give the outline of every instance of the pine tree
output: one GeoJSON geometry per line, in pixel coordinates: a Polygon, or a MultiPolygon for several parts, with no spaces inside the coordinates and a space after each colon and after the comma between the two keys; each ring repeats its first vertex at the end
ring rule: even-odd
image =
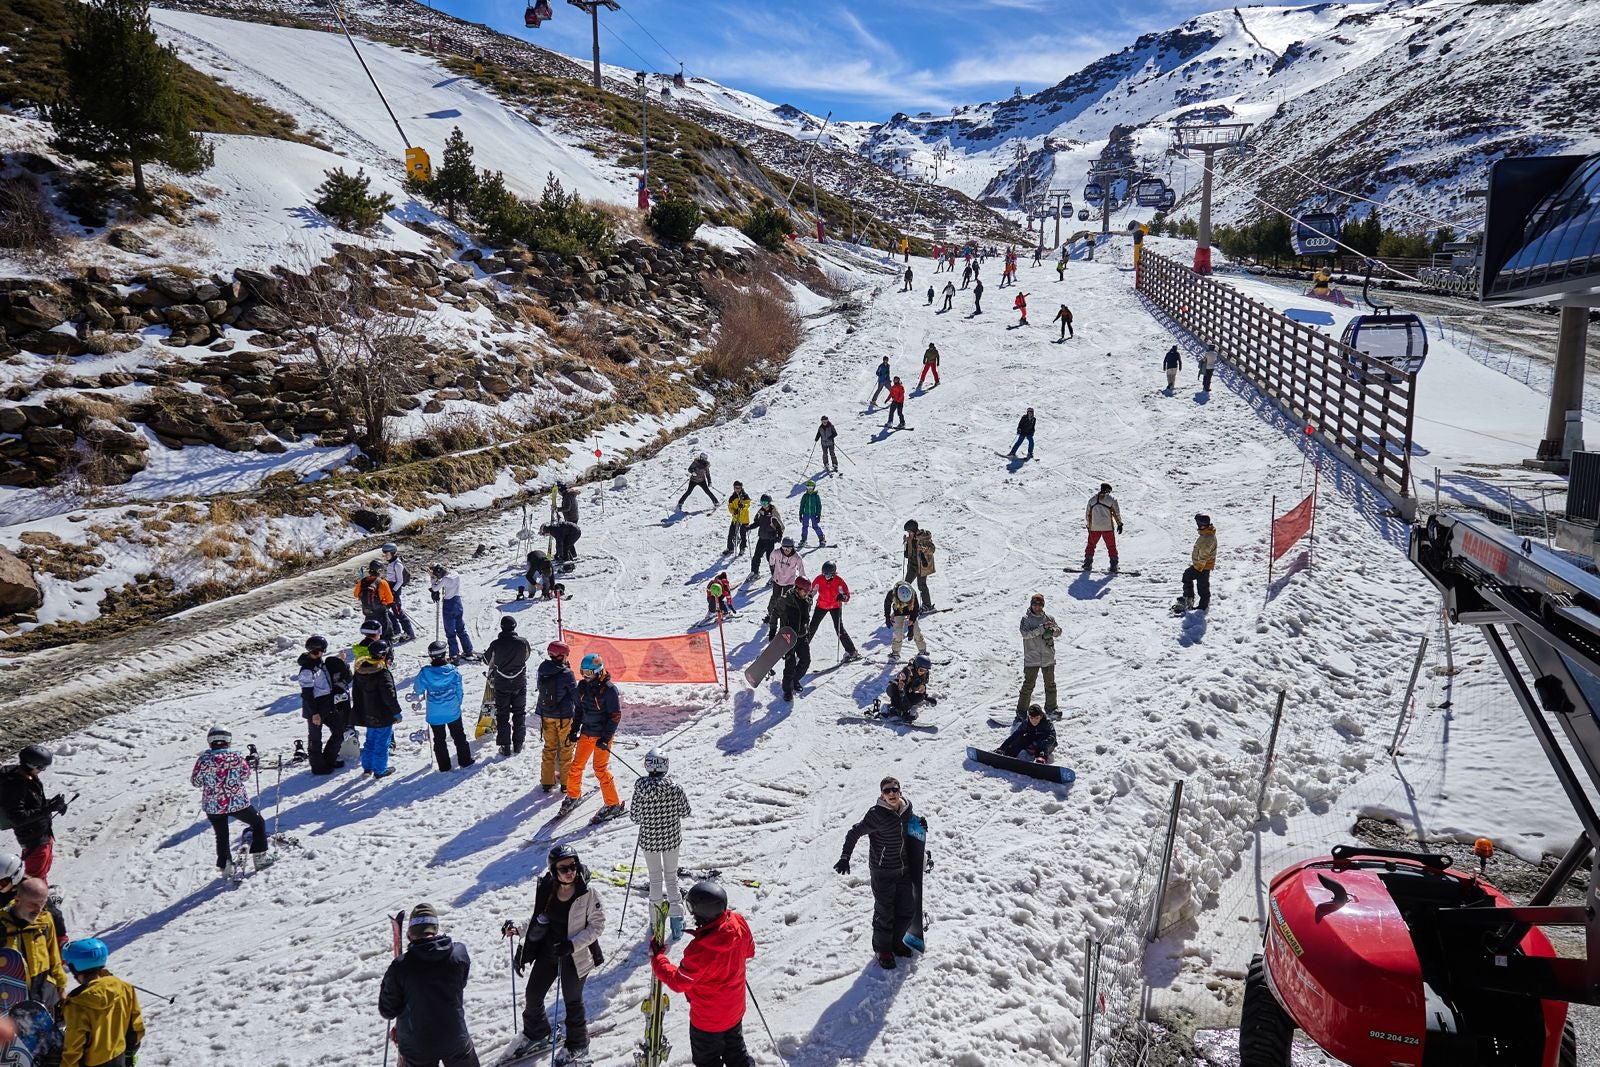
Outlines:
{"type": "Polygon", "coordinates": [[[454,127],[444,147],[441,166],[435,171],[432,180],[427,184],[426,195],[437,204],[442,205],[450,221],[456,222],[458,210],[472,202],[478,178],[473,162],[473,148],[458,126],[454,127]]]}
{"type": "Polygon", "coordinates": [[[56,130],[55,147],[67,154],[97,163],[126,160],[132,165],[135,193],[146,196],[144,165],[158,161],[184,174],[197,173],[212,165],[213,150],[191,127],[189,108],[177,84],[178,59],[171,49],[160,45],[150,23],[147,0],[91,0],[71,5],[71,35],[61,48],[65,90],[46,111],[56,130]]]}
{"type": "Polygon", "coordinates": [[[372,229],[393,206],[392,197],[386,193],[371,194],[370,179],[361,168],[354,176],[345,173],[341,167],[326,171],[324,180],[317,189],[314,206],[339,227],[352,232],[361,233],[372,229]]]}

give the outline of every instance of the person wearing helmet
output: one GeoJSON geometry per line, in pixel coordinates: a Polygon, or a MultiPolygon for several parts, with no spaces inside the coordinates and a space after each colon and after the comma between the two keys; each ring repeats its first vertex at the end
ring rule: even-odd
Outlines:
{"type": "Polygon", "coordinates": [[[679,853],[682,842],[682,820],[692,813],[683,789],[669,777],[669,758],[661,748],[653,748],[643,757],[646,776],[636,780],[629,809],[630,818],[640,827],[639,849],[644,853],[649,881],[649,897],[654,915],[663,902],[667,903],[671,942],[681,938],[685,923],[683,906],[677,876],[679,853]]]}
{"type": "Polygon", "coordinates": [[[378,1003],[379,1015],[394,1022],[393,1038],[403,1063],[410,1065],[441,1065],[445,1067],[478,1067],[479,1061],[465,1018],[464,995],[471,967],[467,946],[442,934],[437,908],[421,902],[411,909],[406,920],[407,951],[390,963],[382,979],[378,1003]]]}
{"type": "Polygon", "coordinates": [[[583,768],[592,758],[594,773],[600,787],[604,804],[593,820],[599,822],[618,817],[625,812],[609,769],[611,744],[620,720],[620,696],[599,656],[592,653],[584,656],[580,666],[581,679],[576,688],[572,725],[568,737],[576,746],[566,780],[567,796],[560,808],[561,815],[569,813],[581,801],[583,768]]]}
{"type": "Polygon", "coordinates": [[[706,592],[708,618],[715,618],[720,615],[732,616],[737,614],[732,601],[732,585],[726,571],[720,571],[708,585],[706,592]]]}
{"type": "Polygon", "coordinates": [[[747,550],[748,531],[751,520],[751,500],[742,483],[736,480],[725,504],[730,516],[724,555],[735,555],[735,541],[737,540],[737,555],[742,556],[747,550]]]}
{"type": "Polygon", "coordinates": [[[576,744],[570,737],[576,698],[577,682],[568,659],[570,651],[565,643],[553,640],[547,647],[548,658],[541,662],[536,672],[537,697],[535,711],[540,718],[541,734],[543,744],[540,777],[542,791],[550,793],[560,784],[564,786],[568,773],[572,767],[576,744]]]}
{"type": "Polygon", "coordinates": [[[1000,754],[1043,764],[1051,763],[1057,743],[1056,729],[1040,705],[1032,704],[1028,708],[1023,718],[1013,726],[1013,733],[997,748],[1000,754]]]}
{"type": "Polygon", "coordinates": [[[68,802],[64,795],[59,793],[46,799],[41,775],[54,762],[51,753],[40,745],[28,745],[20,751],[17,764],[0,771],[0,812],[13,831],[27,876],[47,879],[53,862],[53,816],[66,814],[68,802]]]}
{"type": "Polygon", "coordinates": [[[766,614],[768,642],[775,638],[785,599],[797,580],[805,577],[805,561],[792,538],[784,538],[779,547],[771,551],[768,557],[772,587],[766,614]]]}
{"type": "Polygon", "coordinates": [[[696,456],[689,466],[689,482],[677,503],[677,510],[681,512],[686,501],[695,488],[700,488],[710,497],[714,507],[721,502],[710,486],[710,463],[708,455],[702,452],[696,456]]]}
{"type": "Polygon", "coordinates": [[[260,870],[274,861],[268,853],[268,838],[263,818],[252,803],[248,790],[253,769],[246,755],[231,747],[232,734],[226,727],[214,726],[207,733],[207,748],[198,756],[191,773],[191,784],[202,790],[202,809],[213,829],[219,871],[225,876],[237,873],[232,864],[228,819],[233,818],[245,823],[250,831],[250,852],[254,868],[260,870]]]}
{"type": "Polygon", "coordinates": [[[935,610],[926,579],[935,572],[935,546],[931,532],[922,529],[916,520],[908,520],[904,523],[903,548],[903,558],[905,562],[904,582],[915,582],[920,598],[921,610],[927,612],[935,610]]]}
{"type": "Polygon", "coordinates": [[[403,609],[403,592],[409,582],[409,572],[400,556],[397,544],[390,542],[382,545],[383,565],[383,577],[388,582],[393,599],[390,609],[390,632],[397,635],[403,632],[403,637],[396,640],[412,641],[416,637],[412,622],[403,609]]]}
{"type": "Polygon", "coordinates": [[[1123,523],[1118,502],[1111,494],[1112,486],[1108,483],[1102,483],[1099,490],[1086,505],[1085,520],[1088,536],[1081,570],[1086,573],[1091,569],[1096,548],[1102,539],[1106,544],[1110,571],[1114,573],[1118,570],[1119,558],[1115,535],[1122,532],[1123,523]]]}
{"type": "Polygon", "coordinates": [[[446,644],[434,640],[428,647],[430,662],[419,670],[412,687],[413,694],[426,694],[426,721],[430,730],[437,771],[446,773],[452,769],[446,733],[454,744],[457,766],[464,769],[474,763],[462,723],[462,709],[464,698],[464,685],[459,669],[448,661],[446,644]]]}
{"type": "Polygon", "coordinates": [[[750,576],[752,580],[758,576],[762,562],[770,560],[771,553],[783,535],[784,525],[769,493],[760,496],[760,504],[749,526],[755,529],[757,533],[756,543],[752,555],[750,576]]]}
{"type": "Polygon", "coordinates": [[[812,581],[812,589],[815,599],[815,607],[806,637],[808,644],[815,635],[825,617],[831,617],[839,641],[844,652],[845,663],[859,658],[859,653],[842,624],[842,608],[850,599],[849,586],[838,573],[836,564],[832,561],[823,563],[821,576],[812,581]]]}
{"type": "Polygon", "coordinates": [[[401,720],[402,713],[390,662],[391,653],[387,642],[380,639],[369,644],[363,657],[357,661],[354,669],[353,704],[353,724],[366,729],[361,750],[362,774],[382,779],[394,773],[388,759],[394,724],[401,720]]]}
{"type": "Polygon", "coordinates": [[[563,844],[549,850],[546,869],[536,884],[533,913],[522,931],[523,941],[516,958],[515,972],[518,977],[529,970],[521,1038],[508,1052],[506,1059],[531,1058],[549,1053],[553,1044],[552,1028],[543,1006],[547,993],[559,978],[565,1014],[565,1049],[568,1062],[588,1060],[587,1015],[583,997],[585,980],[604,961],[598,944],[606,924],[602,899],[591,887],[589,872],[572,846],[563,844]]]}
{"type": "Polygon", "coordinates": [[[345,765],[339,755],[349,717],[353,679],[350,668],[341,657],[328,655],[329,642],[323,635],[312,635],[305,643],[305,650],[297,660],[302,716],[307,724],[307,754],[311,773],[324,776],[345,765]]]}
{"type": "Polygon", "coordinates": [[[782,676],[783,697],[786,702],[792,702],[794,696],[802,692],[802,682],[810,667],[811,597],[812,585],[808,579],[802,577],[797,579],[780,603],[778,609],[783,628],[793,632],[795,640],[784,657],[784,668],[782,676]]]}
{"type": "Polygon", "coordinates": [[[395,603],[392,588],[383,576],[385,566],[383,562],[375,560],[367,566],[367,574],[358,580],[353,595],[357,599],[365,619],[377,623],[385,640],[391,638],[391,609],[395,603]]]}
{"type": "Polygon", "coordinates": [[[563,520],[557,520],[540,526],[538,532],[540,536],[548,537],[553,542],[554,552],[554,563],[564,572],[572,570],[571,564],[577,560],[575,545],[583,532],[577,524],[563,520]]]}
{"type": "Polygon", "coordinates": [[[691,941],[677,966],[667,957],[665,945],[653,940],[650,946],[652,972],[664,985],[688,998],[691,1055],[694,1067],[748,1067],[753,1062],[746,1048],[742,1027],[746,1003],[746,965],[755,954],[753,937],[744,916],[728,908],[727,894],[719,882],[708,879],[697,882],[688,893],[689,906],[696,923],[691,941]]]}
{"type": "Polygon", "coordinates": [[[435,564],[430,567],[430,590],[432,599],[442,605],[443,628],[448,645],[449,657],[452,663],[457,663],[464,657],[470,660],[476,655],[464,620],[464,605],[461,593],[461,580],[453,570],[442,564],[435,564]]]}
{"type": "Polygon", "coordinates": [[[555,572],[553,564],[546,552],[542,550],[534,550],[527,553],[527,565],[525,573],[526,590],[518,590],[518,599],[522,599],[524,595],[531,599],[536,593],[547,601],[555,596],[555,572]]]}
{"type": "Polygon", "coordinates": [[[899,658],[902,641],[908,633],[913,638],[919,653],[925,653],[927,649],[918,620],[922,609],[915,592],[907,582],[900,582],[895,584],[885,596],[884,605],[885,627],[892,628],[891,658],[899,658]]]}
{"type": "Polygon", "coordinates": [[[362,622],[360,629],[360,638],[352,644],[350,652],[350,663],[354,664],[367,655],[368,648],[373,641],[382,640],[383,626],[375,620],[369,619],[362,622]]]}
{"type": "Polygon", "coordinates": [[[929,656],[920,652],[898,674],[888,685],[886,692],[890,707],[884,714],[896,716],[909,723],[917,718],[917,706],[921,704],[936,706],[938,700],[927,692],[932,662],[929,656]]]}
{"type": "Polygon", "coordinates": [[[813,442],[820,443],[824,470],[839,471],[836,446],[837,430],[827,416],[822,416],[813,442]]]}
{"type": "Polygon", "coordinates": [[[825,535],[820,525],[821,503],[814,479],[805,482],[805,491],[800,500],[799,509],[801,520],[801,536],[799,544],[802,548],[806,546],[810,530],[815,530],[819,547],[826,548],[825,535]]]}
{"type": "Polygon", "coordinates": [[[15,897],[17,889],[24,877],[22,860],[19,855],[12,853],[0,853],[0,909],[7,908],[15,897]]]}
{"type": "Polygon", "coordinates": [[[1209,605],[1210,589],[1210,574],[1215,566],[1218,545],[1215,528],[1207,514],[1195,514],[1197,534],[1191,555],[1191,565],[1182,573],[1183,597],[1174,607],[1184,610],[1206,611],[1209,605]]]}
{"type": "Polygon", "coordinates": [[[59,1063],[64,1067],[94,1067],[132,1064],[146,1035],[136,988],[108,971],[109,946],[98,937],[69,941],[61,952],[65,968],[71,972],[77,983],[60,1006],[64,1039],[59,1063]]]}
{"type": "Polygon", "coordinates": [[[1062,629],[1045,610],[1045,599],[1043,593],[1034,593],[1019,625],[1023,648],[1024,677],[1015,712],[1015,722],[1022,723],[1031,700],[1035,685],[1042,672],[1045,695],[1045,710],[1052,713],[1057,707],[1057,690],[1055,678],[1056,649],[1054,641],[1062,635],[1062,629]]]}
{"type": "Polygon", "coordinates": [[[898,778],[890,776],[881,779],[879,799],[847,833],[841,856],[833,870],[842,875],[849,874],[852,854],[860,837],[869,838],[868,862],[874,906],[872,918],[872,948],[882,969],[895,969],[897,956],[908,957],[914,953],[905,941],[919,910],[916,888],[917,872],[908,846],[915,827],[911,801],[905,796],[898,778]]]}
{"type": "Polygon", "coordinates": [[[489,681],[493,689],[497,727],[496,743],[501,756],[520,754],[524,746],[526,733],[526,698],[527,664],[531,657],[531,645],[516,632],[517,619],[507,614],[501,618],[499,635],[489,644],[484,657],[489,681]]]}
{"type": "Polygon", "coordinates": [[[880,393],[887,393],[890,389],[892,373],[889,358],[886,354],[881,360],[876,369],[876,386],[873,394],[869,401],[868,407],[869,411],[875,410],[877,400],[880,393]]]}

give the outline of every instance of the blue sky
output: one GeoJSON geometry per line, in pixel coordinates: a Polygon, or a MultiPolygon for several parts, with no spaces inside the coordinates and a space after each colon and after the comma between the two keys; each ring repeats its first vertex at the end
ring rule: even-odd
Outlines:
{"type": "MultiPolygon", "coordinates": [[[[870,0],[852,5],[826,0],[801,5],[790,0],[621,0],[625,12],[602,12],[601,52],[607,62],[671,72],[681,59],[687,71],[819,114],[831,110],[842,119],[884,119],[896,111],[946,111],[953,105],[1004,98],[1019,84],[1027,93],[1054,83],[1102,55],[1120,50],[1143,32],[1168,28],[1195,14],[1230,6],[1217,0],[969,0],[941,4],[923,0],[870,0]]],[[[523,27],[523,0],[433,0],[434,7],[587,60],[590,51],[589,18],[563,0],[551,0],[555,18],[534,31],[523,27]]]]}

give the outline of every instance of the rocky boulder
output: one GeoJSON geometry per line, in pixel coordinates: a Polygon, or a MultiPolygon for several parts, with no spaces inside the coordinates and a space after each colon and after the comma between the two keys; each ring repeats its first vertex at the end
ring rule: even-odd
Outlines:
{"type": "Polygon", "coordinates": [[[0,547],[0,613],[9,614],[35,611],[42,603],[43,597],[30,567],[7,549],[0,547]]]}

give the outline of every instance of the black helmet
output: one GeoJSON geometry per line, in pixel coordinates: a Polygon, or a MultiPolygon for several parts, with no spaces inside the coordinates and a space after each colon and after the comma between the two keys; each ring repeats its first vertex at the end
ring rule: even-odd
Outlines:
{"type": "Polygon", "coordinates": [[[711,879],[705,879],[695,883],[687,894],[686,903],[698,926],[714,922],[726,912],[728,901],[726,891],[719,882],[711,879]]]}
{"type": "Polygon", "coordinates": [[[45,770],[53,764],[53,756],[49,751],[38,745],[28,745],[19,753],[19,761],[23,767],[34,770],[45,770]]]}
{"type": "Polygon", "coordinates": [[[930,669],[932,664],[931,658],[925,654],[919,653],[912,660],[911,666],[916,669],[925,671],[930,669]]]}
{"type": "Polygon", "coordinates": [[[1201,527],[1212,524],[1208,515],[1202,513],[1198,513],[1194,516],[1197,526],[1201,527]]]}
{"type": "Polygon", "coordinates": [[[559,861],[569,859],[581,862],[578,851],[571,844],[560,844],[551,848],[547,855],[547,866],[553,872],[559,861]]]}
{"type": "Polygon", "coordinates": [[[316,634],[309,637],[306,641],[304,646],[307,651],[322,653],[320,652],[326,652],[329,646],[329,642],[325,636],[316,634]]]}
{"type": "Polygon", "coordinates": [[[382,574],[384,568],[382,562],[374,560],[370,562],[367,569],[369,574],[374,576],[382,574]]]}
{"type": "Polygon", "coordinates": [[[837,567],[835,561],[827,561],[822,564],[821,572],[824,576],[831,577],[835,575],[837,571],[837,567]]]}
{"type": "Polygon", "coordinates": [[[437,660],[441,660],[447,658],[448,654],[448,647],[445,642],[435,640],[428,645],[428,652],[430,659],[437,660]]]}
{"type": "Polygon", "coordinates": [[[916,520],[907,520],[903,527],[906,532],[915,532],[919,530],[919,526],[916,520]]]}

